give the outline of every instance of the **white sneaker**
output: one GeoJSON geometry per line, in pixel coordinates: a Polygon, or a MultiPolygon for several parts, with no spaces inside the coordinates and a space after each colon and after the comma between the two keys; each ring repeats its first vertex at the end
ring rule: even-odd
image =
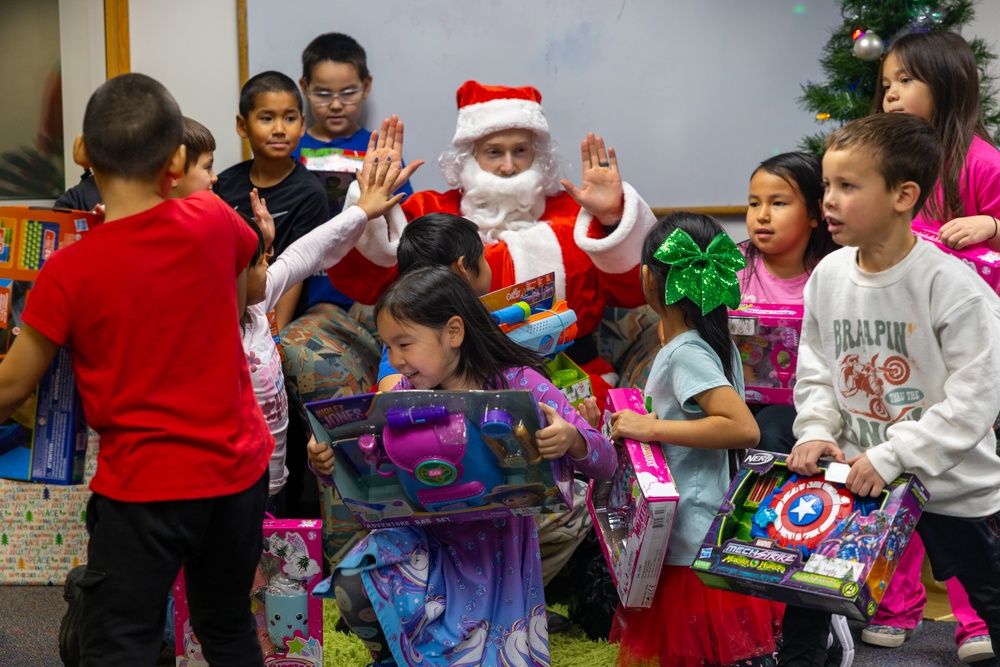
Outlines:
{"type": "Polygon", "coordinates": [[[966,664],[989,659],[996,657],[989,635],[977,635],[967,638],[958,648],[958,657],[961,662],[966,664]]]}
{"type": "Polygon", "coordinates": [[[861,638],[865,643],[877,646],[891,648],[895,648],[903,645],[906,640],[913,635],[916,629],[906,629],[888,625],[877,625],[870,625],[863,629],[861,638]]]}

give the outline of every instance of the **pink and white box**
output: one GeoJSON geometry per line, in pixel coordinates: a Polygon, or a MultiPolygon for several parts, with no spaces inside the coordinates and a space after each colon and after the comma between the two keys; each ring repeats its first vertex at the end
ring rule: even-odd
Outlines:
{"type": "Polygon", "coordinates": [[[744,399],[749,403],[792,405],[798,349],[804,310],[802,305],[742,303],[738,309],[729,311],[729,329],[739,352],[743,366],[745,383],[744,399]]]}
{"type": "Polygon", "coordinates": [[[938,229],[918,222],[912,222],[912,234],[923,240],[930,242],[944,252],[957,257],[978,274],[995,291],[1000,292],[1000,253],[989,248],[984,243],[958,250],[952,249],[940,241],[938,229]]]}
{"type": "MultiPolygon", "coordinates": [[[[591,481],[588,491],[587,504],[620,599],[626,607],[650,607],[655,593],[679,497],[660,445],[626,439],[618,445],[618,467],[612,480],[591,481]]],[[[635,389],[610,389],[603,417],[603,428],[606,436],[610,436],[611,413],[627,409],[645,415],[641,391],[635,389]]]]}

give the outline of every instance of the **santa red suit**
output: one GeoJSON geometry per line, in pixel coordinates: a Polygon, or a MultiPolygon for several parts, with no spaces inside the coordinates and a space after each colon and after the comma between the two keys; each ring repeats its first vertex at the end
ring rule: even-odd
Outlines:
{"type": "MultiPolygon", "coordinates": [[[[489,224],[463,199],[467,189],[457,188],[443,193],[431,191],[417,192],[384,217],[371,220],[356,248],[328,273],[336,287],[359,302],[372,304],[396,279],[396,245],[406,222],[428,213],[441,212],[463,215],[479,225],[484,242],[486,259],[492,270],[492,291],[554,271],[557,299],[565,299],[578,316],[578,341],[596,330],[607,305],[633,308],[643,304],[638,265],[643,238],[655,219],[649,207],[632,187],[623,182],[624,208],[621,220],[614,228],[606,228],[563,190],[544,198],[544,206],[533,207],[529,222],[522,220],[506,225],[489,224]]],[[[549,132],[537,89],[488,86],[469,81],[458,90],[459,118],[453,145],[465,148],[480,138],[507,129],[528,129],[547,145],[549,132]]],[[[591,354],[577,359],[593,377],[612,369],[591,354]]],[[[352,184],[345,207],[358,199],[357,184],[352,184]]],[[[568,350],[572,358],[575,348],[588,348],[578,343],[568,350]]]]}

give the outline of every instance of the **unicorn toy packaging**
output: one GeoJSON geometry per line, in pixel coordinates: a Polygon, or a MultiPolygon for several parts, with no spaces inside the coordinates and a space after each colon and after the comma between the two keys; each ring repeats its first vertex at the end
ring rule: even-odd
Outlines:
{"type": "MultiPolygon", "coordinates": [[[[248,592],[248,603],[254,616],[265,665],[272,667],[323,667],[322,599],[310,595],[322,578],[321,520],[288,520],[266,519],[263,524],[265,546],[252,590],[248,592]]],[[[207,667],[197,637],[191,624],[182,572],[174,586],[177,667],[207,667]]]]}
{"type": "MultiPolygon", "coordinates": [[[[679,497],[659,443],[644,443],[626,439],[618,448],[618,467],[612,480],[597,481],[591,480],[587,497],[588,506],[602,549],[622,603],[627,607],[650,607],[656,589],[679,497]]],[[[610,436],[610,414],[627,408],[645,415],[641,392],[636,389],[610,389],[608,394],[603,420],[605,436],[610,436]]]]}
{"type": "Polygon", "coordinates": [[[907,473],[890,483],[877,498],[854,496],[844,485],[849,468],[845,464],[820,460],[821,473],[805,478],[788,471],[784,455],[759,450],[748,451],[692,566],[706,585],[829,612],[866,622],[874,615],[930,494],[917,478],[907,473]]]}

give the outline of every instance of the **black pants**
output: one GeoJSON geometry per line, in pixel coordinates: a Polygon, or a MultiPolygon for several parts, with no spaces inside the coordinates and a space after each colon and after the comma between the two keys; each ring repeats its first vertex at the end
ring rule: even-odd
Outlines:
{"type": "Polygon", "coordinates": [[[772,405],[750,404],[750,408],[758,425],[760,432],[760,439],[756,448],[759,449],[789,455],[796,441],[792,428],[796,415],[796,409],[790,405],[772,405]]]}
{"type": "MultiPolygon", "coordinates": [[[[991,638],[996,642],[1000,639],[1000,512],[984,518],[967,519],[924,512],[917,524],[917,530],[921,537],[935,577],[942,582],[956,576],[967,592],[973,608],[988,627],[991,638]]],[[[783,621],[783,633],[784,643],[779,654],[779,664],[783,667],[820,667],[824,664],[831,617],[829,613],[787,606],[783,621]]]]}
{"type": "Polygon", "coordinates": [[[154,665],[161,650],[167,597],[180,569],[184,567],[193,628],[201,643],[205,659],[215,667],[245,667],[264,664],[249,603],[249,594],[262,546],[261,526],[268,489],[267,470],[249,489],[227,496],[196,500],[141,503],[120,502],[95,493],[87,504],[87,526],[89,537],[87,570],[79,582],[82,591],[81,666],[154,665]]]}

